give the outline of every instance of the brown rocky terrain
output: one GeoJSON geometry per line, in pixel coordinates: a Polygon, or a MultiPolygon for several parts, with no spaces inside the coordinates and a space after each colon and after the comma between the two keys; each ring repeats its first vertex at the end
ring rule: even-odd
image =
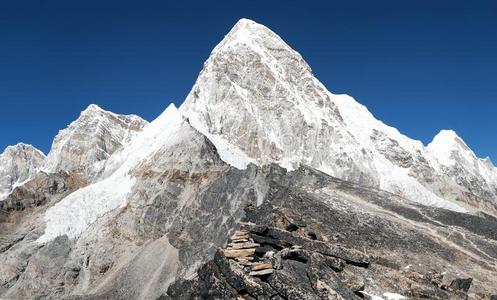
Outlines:
{"type": "MultiPolygon", "coordinates": [[[[211,261],[202,266],[194,279],[178,281],[171,285],[163,299],[352,299],[369,298],[393,292],[409,299],[496,299],[497,224],[495,219],[483,216],[479,217],[416,205],[384,192],[359,187],[336,179],[311,169],[303,168],[288,174],[275,166],[269,171],[271,184],[263,204],[258,207],[250,204],[246,205],[244,220],[239,226],[257,246],[253,251],[255,257],[250,257],[249,264],[237,257],[233,258],[232,250],[219,250],[211,261]],[[272,270],[259,274],[252,271],[251,264],[268,261],[272,270]]],[[[237,253],[242,257],[251,255],[251,251],[237,253]]]]}

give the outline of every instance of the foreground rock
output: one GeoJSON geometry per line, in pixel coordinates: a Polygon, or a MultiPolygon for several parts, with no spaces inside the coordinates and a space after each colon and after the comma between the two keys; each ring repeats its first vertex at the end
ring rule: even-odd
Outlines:
{"type": "Polygon", "coordinates": [[[457,216],[461,226],[450,228],[442,222],[451,211],[416,206],[408,203],[390,194],[363,188],[333,178],[311,169],[303,168],[291,173],[286,173],[281,169],[273,167],[268,170],[267,180],[270,185],[263,204],[258,207],[248,203],[245,209],[245,217],[238,230],[250,233],[247,239],[259,244],[251,261],[269,261],[272,268],[268,273],[253,273],[247,265],[225,256],[219,251],[214,259],[201,267],[194,279],[177,281],[170,286],[163,299],[358,299],[375,296],[387,298],[396,295],[411,299],[488,299],[495,293],[497,249],[495,236],[490,239],[483,238],[485,231],[471,231],[461,225],[475,217],[462,214],[457,216]],[[479,248],[458,239],[446,239],[449,231],[468,240],[477,241],[479,248]],[[473,279],[454,279],[451,284],[446,284],[447,280],[462,272],[473,279]]]}

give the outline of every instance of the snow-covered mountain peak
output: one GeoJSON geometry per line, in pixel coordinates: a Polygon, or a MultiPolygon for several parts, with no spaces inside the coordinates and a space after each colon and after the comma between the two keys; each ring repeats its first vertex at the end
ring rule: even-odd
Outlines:
{"type": "Polygon", "coordinates": [[[472,163],[477,160],[476,156],[473,152],[467,145],[462,138],[458,136],[456,132],[452,130],[441,130],[434,138],[432,142],[426,147],[427,151],[431,153],[442,165],[448,166],[459,163],[462,158],[467,162],[471,162],[472,163]]]}
{"type": "Polygon", "coordinates": [[[96,105],[92,104],[82,111],[79,117],[66,128],[60,131],[55,138],[50,152],[47,157],[45,168],[46,172],[56,172],[60,170],[73,171],[79,174],[85,179],[90,180],[101,171],[106,159],[113,153],[118,150],[146,125],[146,121],[135,115],[120,115],[102,109],[96,105]]]}
{"type": "Polygon", "coordinates": [[[36,148],[30,144],[26,144],[21,142],[14,145],[10,145],[5,148],[4,152],[0,154],[1,155],[7,155],[12,156],[20,152],[35,152],[39,154],[40,156],[45,157],[45,154],[40,150],[36,148]]]}
{"type": "MultiPolygon", "coordinates": [[[[211,54],[189,95],[180,109],[190,120],[193,126],[213,141],[224,160],[234,166],[242,168],[250,162],[266,163],[277,162],[290,169],[295,168],[305,160],[311,165],[319,165],[324,159],[342,160],[345,156],[345,149],[329,149],[332,143],[340,140],[354,148],[355,141],[344,129],[337,107],[330,99],[331,95],[313,75],[310,68],[300,55],[289,47],[279,36],[267,28],[249,20],[241,20],[225,37],[211,54]],[[323,148],[327,155],[321,156],[310,155],[317,148],[323,148]],[[332,131],[341,133],[333,135],[332,131]]],[[[364,164],[366,169],[369,161],[359,147],[355,147],[352,164],[364,164]]],[[[368,178],[374,177],[360,175],[354,172],[353,176],[370,183],[368,178]]],[[[327,171],[339,176],[340,170],[329,168],[327,171]]]]}
{"type": "Polygon", "coordinates": [[[229,56],[234,58],[242,56],[256,56],[260,62],[265,64],[269,67],[267,71],[272,73],[277,76],[288,76],[292,69],[296,68],[296,64],[299,64],[298,68],[304,72],[312,75],[312,71],[308,64],[303,59],[299,53],[295,51],[278,35],[265,26],[248,19],[240,19],[218,45],[213,50],[210,58],[206,63],[212,62],[217,60],[217,56],[229,56]]]}
{"type": "MultiPolygon", "coordinates": [[[[292,49],[275,33],[266,27],[249,20],[244,19],[239,21],[212,52],[190,93],[180,109],[194,127],[210,139],[215,145],[224,161],[239,168],[244,168],[250,161],[259,165],[277,163],[288,169],[293,169],[302,163],[337,177],[365,185],[374,186],[422,203],[462,211],[467,210],[458,204],[451,202],[466,196],[453,193],[446,199],[445,181],[450,181],[438,162],[452,156],[448,152],[432,153],[421,142],[410,138],[375,118],[368,109],[347,95],[333,95],[313,76],[312,71],[301,55],[292,49]]],[[[471,152],[461,139],[454,139],[464,156],[471,156],[471,152]]],[[[455,182],[461,186],[461,193],[467,193],[466,183],[455,182]]],[[[451,136],[449,131],[440,136],[451,136]]]]}
{"type": "MultiPolygon", "coordinates": [[[[251,47],[261,47],[264,40],[268,38],[279,38],[277,35],[266,27],[251,20],[247,19],[240,19],[233,27],[219,44],[214,48],[213,53],[221,51],[227,48],[236,46],[243,45],[251,47]]],[[[281,43],[285,43],[280,39],[281,43]]]]}
{"type": "Polygon", "coordinates": [[[443,129],[434,137],[432,143],[429,144],[433,146],[436,145],[440,145],[440,146],[444,145],[453,147],[457,145],[461,145],[461,144],[465,146],[465,148],[469,148],[465,143],[461,137],[453,130],[447,129],[443,129]]]}
{"type": "Polygon", "coordinates": [[[0,154],[0,200],[10,193],[15,186],[19,185],[28,180],[34,175],[43,164],[46,158],[42,152],[31,145],[22,143],[18,143],[18,144],[6,147],[3,153],[0,154]]]}
{"type": "Polygon", "coordinates": [[[243,43],[252,44],[254,40],[261,39],[265,35],[273,33],[264,26],[255,22],[255,21],[248,19],[243,18],[238,21],[226,35],[222,42],[214,49],[220,49],[221,47],[231,43],[243,43]]]}
{"type": "Polygon", "coordinates": [[[247,18],[242,18],[238,20],[234,27],[234,28],[242,26],[248,27],[249,26],[260,26],[262,27],[264,25],[259,24],[252,20],[247,18]]]}
{"type": "Polygon", "coordinates": [[[90,104],[88,107],[81,112],[82,114],[87,113],[93,113],[104,112],[108,112],[103,109],[96,104],[90,104]]]}
{"type": "Polygon", "coordinates": [[[109,118],[130,123],[129,126],[135,126],[133,125],[139,126],[142,124],[147,122],[140,117],[136,115],[132,114],[127,115],[117,114],[113,112],[106,110],[102,108],[96,104],[91,104],[81,112],[79,118],[75,122],[81,121],[87,118],[94,119],[109,118]]]}

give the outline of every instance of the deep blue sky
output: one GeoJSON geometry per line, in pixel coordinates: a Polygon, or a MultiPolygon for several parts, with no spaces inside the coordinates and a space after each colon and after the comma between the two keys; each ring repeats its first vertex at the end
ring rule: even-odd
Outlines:
{"type": "Polygon", "coordinates": [[[21,1],[0,1],[0,151],[7,145],[23,141],[48,152],[53,138],[59,129],[65,128],[89,103],[95,103],[106,109],[119,113],[135,113],[150,121],[172,101],[179,105],[188,93],[211,50],[241,17],[250,18],[271,28],[304,57],[311,66],[315,74],[332,92],[349,94],[365,105],[380,119],[411,137],[422,140],[426,145],[441,128],[455,129],[480,156],[490,156],[497,161],[497,1],[383,1],[218,1],[115,1],[19,0],[21,1]]]}

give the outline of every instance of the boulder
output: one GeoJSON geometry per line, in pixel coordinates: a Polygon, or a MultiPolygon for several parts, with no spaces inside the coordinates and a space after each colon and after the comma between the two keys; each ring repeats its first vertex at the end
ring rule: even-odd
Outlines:
{"type": "Polygon", "coordinates": [[[450,285],[450,288],[454,290],[458,290],[466,292],[470,289],[472,282],[473,279],[471,278],[457,278],[452,281],[450,285]]]}
{"type": "Polygon", "coordinates": [[[263,276],[267,275],[272,274],[274,270],[271,268],[272,269],[267,269],[256,271],[252,271],[248,274],[251,276],[263,276]]]}
{"type": "Polygon", "coordinates": [[[247,257],[251,256],[255,253],[255,249],[247,249],[231,250],[227,249],[229,250],[224,250],[224,255],[229,258],[243,257],[247,257]]]}

